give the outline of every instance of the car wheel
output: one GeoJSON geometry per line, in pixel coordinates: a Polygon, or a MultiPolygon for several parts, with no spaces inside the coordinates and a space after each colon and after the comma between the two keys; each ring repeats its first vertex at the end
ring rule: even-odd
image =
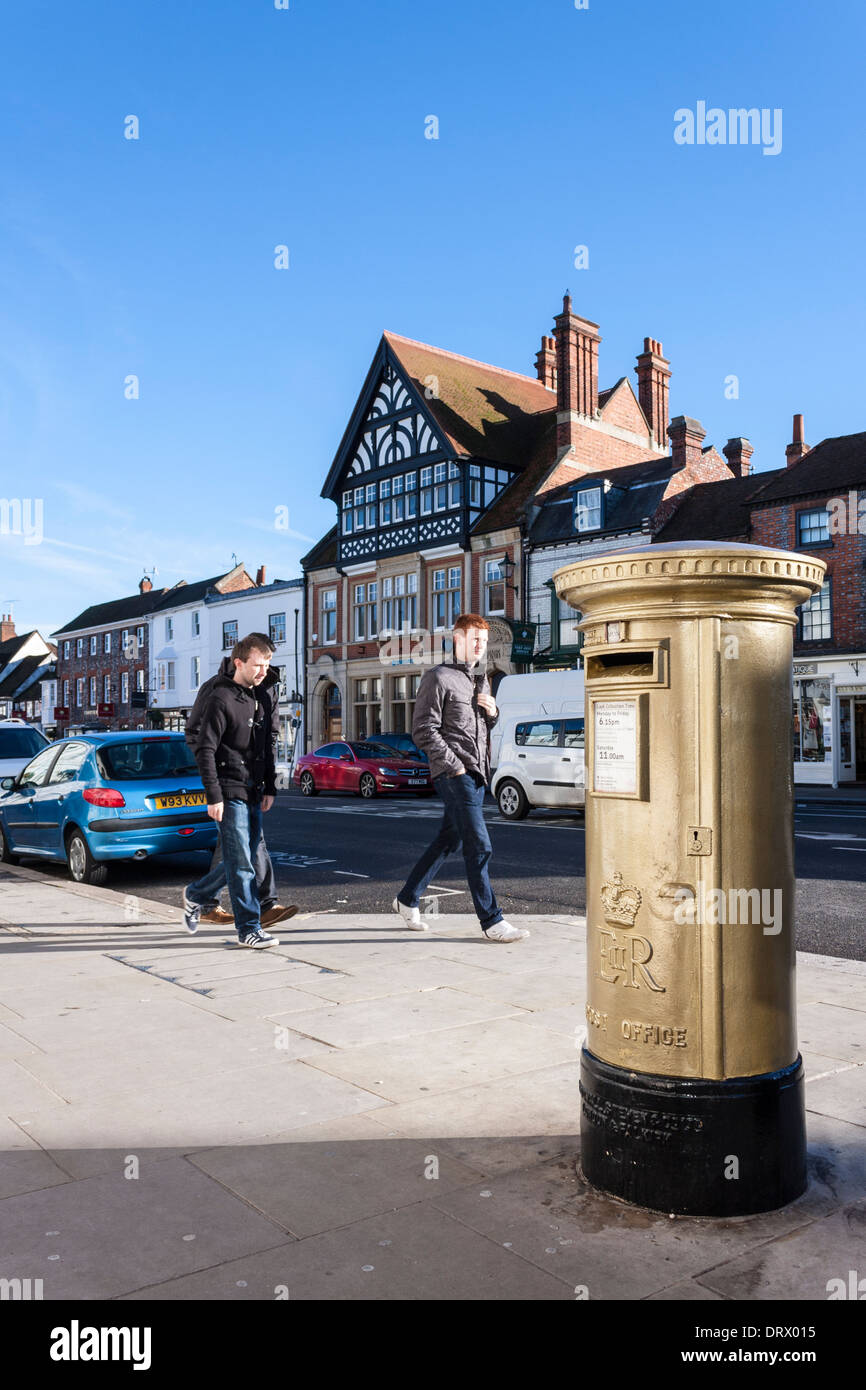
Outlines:
{"type": "Polygon", "coordinates": [[[317,791],[312,774],[307,771],[301,774],[300,783],[300,788],[303,795],[309,797],[317,794],[317,791]]]}
{"type": "Polygon", "coordinates": [[[75,882],[95,885],[103,883],[107,877],[109,866],[95,862],[83,834],[78,830],[74,830],[67,838],[67,862],[70,875],[75,882]]]}
{"type": "Polygon", "coordinates": [[[2,826],[0,824],[0,863],[12,864],[13,865],[19,862],[18,856],[13,854],[11,851],[2,826]]]}
{"type": "Polygon", "coordinates": [[[375,779],[372,774],[366,773],[361,776],[359,787],[360,795],[366,799],[370,799],[376,796],[377,790],[375,779]]]}
{"type": "Polygon", "coordinates": [[[506,779],[498,785],[496,795],[499,812],[507,820],[515,821],[526,817],[530,809],[529,803],[523,790],[518,783],[510,779],[506,779]]]}

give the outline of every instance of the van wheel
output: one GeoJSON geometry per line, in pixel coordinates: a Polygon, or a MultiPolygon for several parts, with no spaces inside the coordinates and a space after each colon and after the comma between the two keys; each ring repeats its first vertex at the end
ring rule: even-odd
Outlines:
{"type": "Polygon", "coordinates": [[[530,809],[529,803],[523,790],[518,783],[507,778],[499,786],[496,793],[498,808],[501,815],[507,820],[514,821],[522,819],[526,817],[530,809]]]}
{"type": "Polygon", "coordinates": [[[67,862],[70,875],[75,882],[86,884],[97,885],[106,881],[109,866],[95,862],[82,832],[76,829],[67,838],[67,862]]]}

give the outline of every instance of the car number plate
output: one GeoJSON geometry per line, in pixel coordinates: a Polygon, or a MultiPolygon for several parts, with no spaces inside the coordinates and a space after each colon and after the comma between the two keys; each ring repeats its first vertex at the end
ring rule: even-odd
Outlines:
{"type": "Polygon", "coordinates": [[[179,808],[194,806],[202,806],[206,804],[205,793],[197,793],[170,795],[162,795],[155,798],[156,808],[163,809],[179,808]]]}
{"type": "Polygon", "coordinates": [[[427,785],[427,778],[411,778],[407,780],[409,785],[427,785]]]}

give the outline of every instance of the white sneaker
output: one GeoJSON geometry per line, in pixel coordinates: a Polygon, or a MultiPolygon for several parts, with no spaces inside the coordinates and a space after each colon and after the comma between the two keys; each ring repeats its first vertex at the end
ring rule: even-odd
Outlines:
{"type": "Polygon", "coordinates": [[[403,904],[395,897],[392,904],[392,909],[401,916],[407,929],[415,931],[428,931],[427,925],[422,921],[418,907],[410,907],[403,904]]]}
{"type": "Polygon", "coordinates": [[[516,928],[504,919],[485,930],[485,934],[488,939],[500,942],[512,942],[527,938],[531,935],[528,929],[516,928]]]}

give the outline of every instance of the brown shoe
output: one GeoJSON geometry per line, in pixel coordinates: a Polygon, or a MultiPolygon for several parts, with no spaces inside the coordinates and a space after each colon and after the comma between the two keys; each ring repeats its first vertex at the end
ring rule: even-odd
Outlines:
{"type": "Polygon", "coordinates": [[[284,907],[278,904],[274,905],[261,914],[260,921],[262,927],[270,927],[278,923],[294,916],[298,911],[298,907],[294,905],[284,907]]]}
{"type": "Polygon", "coordinates": [[[218,906],[213,909],[205,913],[201,914],[199,921],[203,923],[222,925],[234,922],[233,914],[225,911],[218,906]]]}

